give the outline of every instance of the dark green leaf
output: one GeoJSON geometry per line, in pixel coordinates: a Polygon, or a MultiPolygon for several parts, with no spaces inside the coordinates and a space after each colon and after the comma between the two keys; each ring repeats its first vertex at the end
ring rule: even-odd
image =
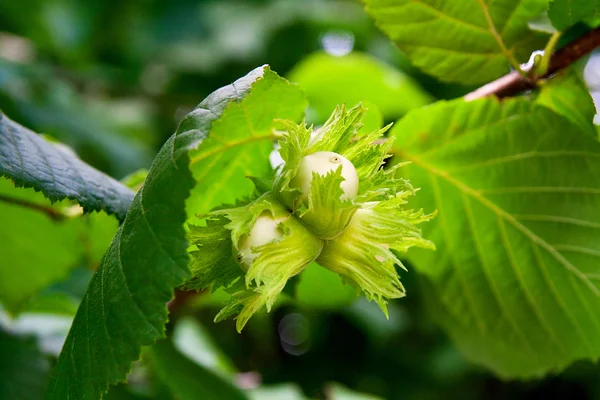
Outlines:
{"type": "Polygon", "coordinates": [[[408,56],[416,66],[444,81],[459,82],[465,84],[479,84],[487,82],[509,72],[509,58],[513,63],[527,61],[531,52],[544,45],[538,40],[540,36],[529,31],[527,22],[543,11],[547,5],[547,0],[499,0],[495,1],[475,0],[365,0],[367,12],[373,17],[378,25],[408,56]]]}
{"type": "Polygon", "coordinates": [[[177,399],[184,400],[194,400],[198,399],[207,400],[244,400],[248,398],[244,393],[231,382],[224,377],[194,362],[179,352],[169,340],[163,340],[156,343],[151,350],[151,357],[155,368],[158,375],[171,390],[175,395],[177,399]]]}
{"type": "Polygon", "coordinates": [[[13,180],[17,186],[30,187],[43,192],[46,197],[53,201],[61,200],[67,198],[75,200],[87,211],[97,211],[102,210],[116,215],[119,220],[123,220],[134,195],[132,191],[120,183],[83,162],[73,154],[48,142],[38,135],[26,128],[16,123],[0,113],[0,176],[4,176],[13,180]]]}
{"type": "Polygon", "coordinates": [[[47,359],[38,349],[34,338],[24,338],[12,335],[0,328],[0,399],[15,400],[37,400],[42,398],[48,374],[50,369],[50,365],[47,359]]]}
{"type": "Polygon", "coordinates": [[[409,251],[416,268],[430,279],[434,288],[426,293],[437,298],[443,309],[437,315],[457,345],[468,358],[491,369],[501,377],[531,377],[558,370],[579,359],[597,359],[600,354],[600,270],[598,262],[600,243],[597,239],[600,226],[600,144],[578,126],[559,115],[526,99],[500,101],[489,99],[466,103],[461,100],[443,103],[411,113],[397,124],[393,131],[397,145],[395,151],[400,159],[412,161],[412,165],[405,168],[413,184],[422,186],[417,198],[424,209],[438,208],[439,216],[423,227],[423,235],[437,244],[437,252],[409,251]]]}
{"type": "Polygon", "coordinates": [[[548,16],[557,30],[564,30],[589,17],[600,7],[600,0],[552,0],[549,7],[548,16]]]}

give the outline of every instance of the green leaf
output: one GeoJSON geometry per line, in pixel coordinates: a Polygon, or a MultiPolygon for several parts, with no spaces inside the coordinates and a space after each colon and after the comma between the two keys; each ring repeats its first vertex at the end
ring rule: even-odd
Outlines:
{"type": "Polygon", "coordinates": [[[224,399],[231,400],[243,400],[248,398],[245,394],[230,381],[218,374],[194,362],[179,352],[169,340],[163,340],[156,343],[150,351],[153,364],[158,375],[162,380],[171,390],[178,400],[194,400],[198,399],[209,400],[220,400],[224,399]]]}
{"type": "Polygon", "coordinates": [[[38,135],[26,128],[16,123],[0,113],[0,176],[4,176],[13,180],[17,186],[30,187],[43,192],[46,197],[53,201],[61,200],[67,198],[75,200],[87,211],[96,211],[103,210],[116,216],[119,220],[123,220],[134,195],[132,191],[122,184],[83,162],[72,153],[48,142],[38,135]]]}
{"type": "Polygon", "coordinates": [[[50,368],[50,364],[47,358],[38,350],[36,342],[33,338],[27,338],[15,336],[4,330],[0,326],[0,399],[36,400],[42,398],[45,384],[50,368]]]}
{"type": "Polygon", "coordinates": [[[293,383],[280,383],[278,384],[265,386],[265,385],[249,390],[248,394],[251,400],[309,400],[303,393],[300,387],[293,383]]]}
{"type": "Polygon", "coordinates": [[[547,108],[523,98],[501,101],[486,99],[466,103],[461,100],[439,104],[409,114],[394,127],[392,134],[397,138],[395,152],[400,160],[414,163],[405,169],[414,184],[422,187],[417,196],[424,209],[438,208],[439,216],[423,227],[423,235],[437,244],[437,253],[415,250],[409,253],[416,269],[429,278],[434,288],[426,293],[440,302],[441,308],[437,315],[460,350],[471,360],[489,368],[502,377],[532,377],[559,370],[578,359],[598,359],[600,352],[600,272],[598,261],[600,243],[597,239],[600,226],[600,144],[578,126],[547,108]]]}
{"type": "Polygon", "coordinates": [[[549,7],[548,16],[557,30],[564,30],[587,18],[600,8],[600,0],[552,0],[549,7]]]}
{"type": "Polygon", "coordinates": [[[295,297],[297,302],[302,306],[311,308],[336,310],[337,309],[348,306],[357,300],[357,290],[350,285],[344,284],[340,276],[327,269],[322,267],[315,263],[311,263],[300,275],[300,279],[295,289],[295,297]]]}
{"type": "MultiPolygon", "coordinates": [[[[0,252],[0,301],[12,312],[18,311],[30,297],[43,288],[67,276],[70,270],[76,266],[80,253],[78,225],[78,221],[54,221],[50,217],[32,209],[0,200],[0,240],[2,250],[0,252]]],[[[26,200],[52,208],[40,193],[35,193],[33,189],[15,189],[10,181],[0,178],[0,196],[8,196],[12,199],[26,200]]]]}
{"type": "Polygon", "coordinates": [[[17,188],[8,180],[0,177],[0,242],[2,246],[0,253],[0,301],[10,313],[16,313],[22,310],[32,296],[36,294],[42,289],[68,276],[69,272],[78,265],[83,264],[89,267],[94,267],[108,246],[107,237],[109,241],[117,228],[117,221],[104,213],[75,217],[66,215],[74,208],[67,204],[60,203],[52,206],[42,193],[37,193],[32,189],[17,188]]]}
{"type": "Polygon", "coordinates": [[[542,36],[529,31],[527,23],[543,11],[547,5],[547,0],[499,0],[495,1],[475,0],[365,0],[367,12],[372,16],[377,24],[418,67],[442,80],[467,84],[479,84],[487,82],[509,72],[509,65],[515,67],[517,63],[527,61],[531,52],[543,46],[542,36]]]}
{"type": "Polygon", "coordinates": [[[172,334],[173,345],[185,356],[202,366],[226,377],[232,377],[236,371],[234,364],[220,349],[213,340],[208,329],[201,325],[197,320],[192,317],[183,317],[178,319],[172,334]]]}
{"type": "MultiPolygon", "coordinates": [[[[233,204],[240,198],[250,196],[254,190],[254,185],[246,176],[261,178],[270,178],[272,171],[269,161],[269,155],[273,149],[273,118],[299,120],[307,106],[303,93],[294,85],[279,77],[267,68],[260,83],[243,101],[232,103],[226,116],[217,122],[201,147],[190,152],[190,168],[197,183],[186,203],[190,222],[196,223],[195,213],[202,214],[221,204],[233,204]]],[[[182,123],[183,127],[189,123],[196,124],[195,115],[201,114],[202,109],[197,109],[182,123]]],[[[237,85],[222,90],[222,96],[236,96],[237,85]]]]}
{"type": "Polygon", "coordinates": [[[574,72],[569,74],[555,77],[550,82],[542,87],[537,98],[537,103],[542,105],[570,120],[577,125],[583,130],[596,137],[596,129],[593,122],[596,111],[593,100],[584,84],[574,72]]]}
{"type": "Polygon", "coordinates": [[[386,119],[391,120],[399,117],[412,109],[421,107],[432,102],[433,98],[426,92],[410,77],[389,65],[375,58],[363,53],[355,52],[344,56],[338,57],[323,53],[316,53],[311,55],[298,64],[289,74],[289,79],[299,84],[307,96],[310,104],[310,110],[315,113],[314,120],[321,122],[325,121],[335,107],[343,103],[350,107],[362,102],[369,109],[368,103],[376,106],[386,119]]]}
{"type": "MultiPolygon", "coordinates": [[[[266,67],[259,67],[231,85],[218,90],[209,96],[182,121],[176,133],[165,144],[153,162],[144,185],[136,195],[126,217],[88,288],[51,377],[47,393],[47,399],[97,399],[110,385],[124,380],[133,361],[139,358],[142,346],[150,345],[164,336],[164,325],[167,319],[166,303],[173,297],[173,289],[189,278],[187,242],[183,225],[188,216],[185,211],[185,201],[195,183],[188,167],[190,162],[188,152],[204,146],[204,140],[216,130],[222,129],[229,117],[239,116],[239,104],[256,89],[269,95],[268,89],[279,78],[266,67]]],[[[215,142],[209,142],[214,151],[215,142]]]]}
{"type": "Polygon", "coordinates": [[[382,398],[374,395],[354,391],[338,383],[330,383],[326,389],[327,394],[329,399],[334,400],[382,400],[382,398]]]}

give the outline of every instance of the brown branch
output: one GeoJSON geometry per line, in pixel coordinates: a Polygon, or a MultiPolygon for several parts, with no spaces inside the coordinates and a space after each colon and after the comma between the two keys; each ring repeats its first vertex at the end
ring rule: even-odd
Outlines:
{"type": "Polygon", "coordinates": [[[58,210],[54,209],[50,207],[38,204],[21,199],[19,199],[3,195],[0,195],[0,201],[7,203],[16,205],[31,209],[40,212],[44,214],[53,220],[59,222],[65,220],[66,216],[58,210]]]}
{"type": "Polygon", "coordinates": [[[174,295],[173,299],[167,303],[167,307],[171,315],[175,314],[176,315],[182,311],[189,302],[191,300],[201,293],[194,290],[188,290],[176,289],[174,295]]]}
{"type": "Polygon", "coordinates": [[[579,38],[571,42],[551,55],[548,71],[543,75],[537,76],[532,75],[525,77],[517,71],[513,71],[506,75],[477,89],[464,97],[466,101],[469,101],[489,96],[494,95],[500,98],[516,95],[524,91],[534,89],[538,81],[550,77],[559,71],[569,66],[582,57],[588,54],[600,46],[600,28],[596,28],[579,38]]]}

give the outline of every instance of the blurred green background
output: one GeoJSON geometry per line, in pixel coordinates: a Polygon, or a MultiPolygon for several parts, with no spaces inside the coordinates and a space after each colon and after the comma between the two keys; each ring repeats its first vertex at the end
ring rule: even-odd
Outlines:
{"type": "MultiPolygon", "coordinates": [[[[0,5],[0,109],[17,122],[71,146],[83,160],[119,179],[141,168],[147,168],[163,142],[175,131],[178,121],[210,92],[231,82],[257,66],[268,63],[279,74],[299,83],[311,102],[306,118],[320,124],[338,103],[363,101],[369,108],[368,125],[373,127],[397,120],[405,113],[439,99],[459,97],[473,88],[443,84],[418,72],[374,25],[358,0],[208,0],[1,0],[0,5]]],[[[428,317],[427,284],[411,270],[401,275],[409,297],[390,303],[390,321],[386,321],[375,305],[355,296],[332,275],[312,266],[286,290],[298,299],[284,301],[270,314],[254,318],[240,336],[229,321],[214,325],[212,321],[221,301],[219,295],[198,294],[176,310],[168,327],[181,351],[193,360],[253,390],[256,398],[363,398],[369,394],[388,399],[522,399],[555,398],[600,399],[599,369],[583,362],[558,375],[531,382],[504,382],[463,360],[440,329],[428,317]]],[[[6,361],[9,347],[23,346],[42,354],[28,379],[15,377],[13,384],[36,386],[40,391],[95,267],[117,225],[92,219],[88,224],[98,224],[92,249],[66,279],[55,283],[27,302],[19,316],[3,313],[0,319],[12,331],[31,338],[0,336],[0,353],[6,361]]],[[[128,384],[113,388],[107,398],[172,398],[164,374],[152,368],[153,361],[145,357],[134,368],[128,384]]]]}

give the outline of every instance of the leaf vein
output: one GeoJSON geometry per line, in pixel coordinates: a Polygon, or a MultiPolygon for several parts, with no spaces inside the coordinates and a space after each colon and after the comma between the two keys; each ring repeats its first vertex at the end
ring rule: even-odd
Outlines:
{"type": "Polygon", "coordinates": [[[536,354],[532,346],[516,322],[508,311],[495,283],[489,275],[488,265],[484,255],[483,257],[484,251],[480,242],[478,233],[475,223],[475,218],[473,214],[469,199],[465,193],[461,193],[462,202],[470,231],[474,242],[477,255],[480,261],[484,276],[496,302],[498,304],[499,308],[516,335],[521,338],[523,344],[531,350],[532,354],[536,354]]]}

